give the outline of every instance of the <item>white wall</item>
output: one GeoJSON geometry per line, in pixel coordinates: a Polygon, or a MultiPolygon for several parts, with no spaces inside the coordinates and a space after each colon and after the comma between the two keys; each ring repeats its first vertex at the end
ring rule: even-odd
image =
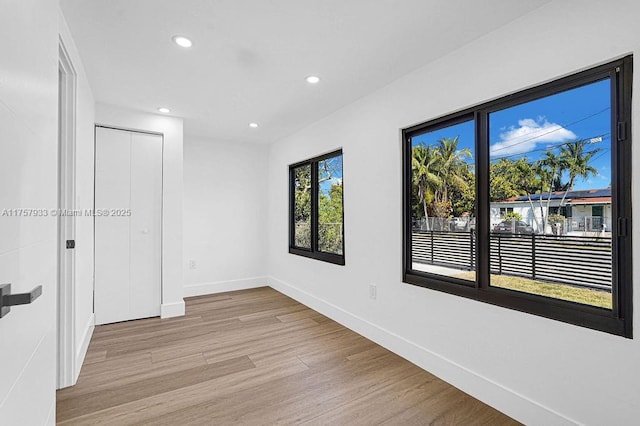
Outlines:
{"type": "Polygon", "coordinates": [[[183,215],[183,120],[178,118],[130,110],[115,106],[98,103],[96,107],[96,123],[131,130],[138,130],[154,132],[163,134],[163,214],[162,280],[162,296],[161,317],[167,317],[184,315],[182,258],[183,215]]]}
{"type": "MultiPolygon", "coordinates": [[[[57,207],[57,160],[58,14],[56,2],[41,0],[24,0],[18,2],[0,1],[0,101],[0,210],[25,208],[49,211],[57,207]]],[[[38,285],[43,287],[42,295],[30,305],[13,307],[8,315],[0,319],[0,424],[55,424],[55,366],[56,328],[55,311],[57,287],[56,259],[57,225],[54,216],[22,217],[0,215],[0,283],[12,283],[12,293],[28,292],[38,285]]]]}
{"type": "Polygon", "coordinates": [[[185,136],[184,155],[184,258],[185,296],[190,296],[267,285],[266,275],[267,177],[267,147],[263,145],[210,141],[185,136]],[[195,270],[190,264],[191,260],[195,262],[195,270]]]}
{"type": "MultiPolygon", "coordinates": [[[[94,147],[95,101],[78,51],[62,12],[59,11],[59,29],[60,39],[67,51],[76,73],[76,124],[75,128],[76,144],[76,208],[83,212],[87,209],[93,209],[94,197],[94,147]]],[[[75,235],[76,244],[75,253],[75,295],[74,318],[75,327],[73,339],[75,347],[76,361],[74,374],[77,381],[92,333],[94,324],[93,309],[93,280],[94,262],[93,251],[94,239],[93,218],[89,216],[76,216],[75,235]]]]}
{"type": "MultiPolygon", "coordinates": [[[[630,0],[616,2],[557,0],[400,79],[271,147],[269,159],[268,264],[271,285],[344,323],[397,352],[467,392],[528,424],[584,423],[589,424],[634,424],[640,417],[640,340],[631,340],[402,283],[401,170],[400,129],[618,58],[640,49],[640,33],[637,29],[640,3],[630,0]],[[288,164],[341,147],[344,153],[345,237],[346,266],[338,266],[288,254],[287,249],[288,164]],[[377,300],[368,299],[368,284],[378,284],[377,300]]],[[[640,130],[640,95],[634,97],[634,135],[640,130]]],[[[635,245],[634,275],[640,277],[640,249],[635,245]]],[[[635,285],[634,305],[640,306],[640,289],[635,285]]],[[[639,200],[640,185],[633,185],[633,199],[639,200]]],[[[633,150],[634,164],[640,164],[640,150],[633,150]]],[[[640,87],[640,71],[635,72],[634,87],[640,87]]],[[[634,241],[640,241],[640,227],[634,228],[634,241]]],[[[637,314],[634,321],[636,335],[640,329],[640,320],[637,314]]],[[[640,224],[640,209],[635,209],[635,222],[640,224]]],[[[633,181],[640,179],[636,168],[633,181]]]]}

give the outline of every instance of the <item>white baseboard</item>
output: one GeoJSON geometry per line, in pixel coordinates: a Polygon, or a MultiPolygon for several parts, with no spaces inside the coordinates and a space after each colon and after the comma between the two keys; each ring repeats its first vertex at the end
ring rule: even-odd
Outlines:
{"type": "Polygon", "coordinates": [[[86,355],[89,346],[95,327],[95,315],[93,312],[90,316],[81,339],[76,355],[74,378],[74,384],[76,383],[80,374],[86,355]]]}
{"type": "Polygon", "coordinates": [[[268,277],[269,286],[326,316],[386,348],[465,392],[525,424],[568,425],[573,425],[579,423],[469,369],[370,322],[292,285],[272,277],[268,277]]]}
{"type": "Polygon", "coordinates": [[[180,302],[161,304],[161,318],[169,318],[181,316],[185,316],[185,305],[184,301],[180,301],[180,302]]]}
{"type": "Polygon", "coordinates": [[[225,281],[193,284],[184,286],[184,292],[183,290],[184,297],[189,297],[220,293],[223,292],[250,289],[268,286],[268,277],[254,277],[252,278],[225,281]]]}

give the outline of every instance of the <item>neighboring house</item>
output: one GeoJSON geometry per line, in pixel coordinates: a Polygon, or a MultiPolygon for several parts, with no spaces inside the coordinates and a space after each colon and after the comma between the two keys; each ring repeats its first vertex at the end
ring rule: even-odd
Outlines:
{"type": "MultiPolygon", "coordinates": [[[[525,222],[533,227],[536,232],[541,232],[540,225],[544,216],[548,214],[559,214],[565,218],[560,231],[564,233],[607,232],[611,231],[611,188],[568,191],[563,203],[564,190],[551,193],[548,213],[546,211],[549,193],[534,194],[511,198],[503,201],[492,202],[490,206],[491,222],[493,226],[504,220],[505,215],[510,212],[519,213],[525,222]]],[[[553,233],[552,224],[547,224],[546,232],[553,233]]]]}

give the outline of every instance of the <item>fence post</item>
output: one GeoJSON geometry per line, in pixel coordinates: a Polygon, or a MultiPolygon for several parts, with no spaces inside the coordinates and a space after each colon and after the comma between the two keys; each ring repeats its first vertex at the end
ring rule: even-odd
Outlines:
{"type": "Polygon", "coordinates": [[[536,278],[536,249],[535,245],[536,235],[534,232],[532,235],[531,241],[532,241],[531,247],[532,253],[532,261],[531,259],[532,265],[532,279],[535,280],[536,278]]]}
{"type": "Polygon", "coordinates": [[[433,230],[431,230],[430,233],[430,238],[431,236],[430,242],[431,248],[430,253],[431,251],[431,264],[433,264],[434,260],[434,251],[433,230]]]}
{"type": "Polygon", "coordinates": [[[502,275],[502,265],[501,246],[501,237],[500,233],[497,233],[498,241],[498,249],[499,271],[499,275],[502,275]]]}

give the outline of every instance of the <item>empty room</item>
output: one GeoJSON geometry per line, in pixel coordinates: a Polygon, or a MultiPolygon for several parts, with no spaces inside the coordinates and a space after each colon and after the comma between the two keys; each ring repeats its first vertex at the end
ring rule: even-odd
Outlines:
{"type": "Polygon", "coordinates": [[[0,425],[430,425],[637,425],[640,421],[640,351],[635,278],[640,275],[634,203],[640,198],[639,151],[632,143],[640,122],[638,66],[640,3],[630,0],[340,0],[0,0],[0,177],[0,425]]]}

